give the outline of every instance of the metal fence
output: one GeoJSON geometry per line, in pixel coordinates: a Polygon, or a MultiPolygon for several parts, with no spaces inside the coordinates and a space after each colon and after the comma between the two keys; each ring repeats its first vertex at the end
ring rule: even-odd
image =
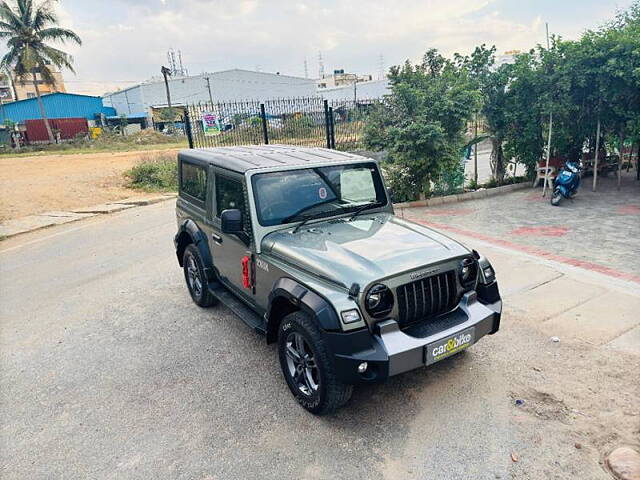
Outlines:
{"type": "Polygon", "coordinates": [[[353,150],[363,147],[364,128],[367,116],[375,106],[377,100],[324,100],[318,96],[269,100],[264,102],[244,101],[217,103],[205,102],[186,106],[186,132],[191,148],[250,145],[275,143],[314,147],[323,147],[341,150],[353,150]]]}

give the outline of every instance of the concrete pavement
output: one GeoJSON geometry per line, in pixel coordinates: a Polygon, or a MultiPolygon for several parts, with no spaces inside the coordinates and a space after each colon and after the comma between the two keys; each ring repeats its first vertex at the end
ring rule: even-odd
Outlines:
{"type": "MultiPolygon", "coordinates": [[[[485,479],[506,478],[524,464],[532,478],[549,478],[535,475],[535,463],[527,464],[527,455],[515,466],[510,455],[523,444],[523,432],[511,399],[518,380],[512,359],[534,356],[545,369],[547,360],[534,352],[548,349],[548,336],[556,331],[550,322],[595,298],[615,312],[621,302],[637,310],[635,284],[507,248],[491,246],[476,238],[461,238],[488,255],[496,267],[507,306],[499,334],[484,339],[467,352],[427,368],[396,377],[383,384],[359,388],[348,405],[332,417],[318,418],[305,413],[293,400],[280,374],[274,349],[223,307],[201,310],[190,302],[171,242],[174,231],[173,202],[165,202],[8,239],[0,245],[0,318],[0,478],[363,478],[470,478],[485,479]],[[551,281],[577,295],[559,312],[549,300],[551,281]]],[[[561,334],[561,348],[583,343],[578,330],[561,334]]],[[[582,478],[609,478],[591,462],[584,462],[582,478]]],[[[615,348],[623,333],[593,349],[615,348]]],[[[572,465],[579,461],[572,450],[565,455],[572,465]]],[[[597,458],[600,452],[584,449],[582,454],[597,458]]],[[[548,463],[562,473],[566,463],[548,463]]],[[[634,332],[633,320],[624,328],[634,332]]]]}

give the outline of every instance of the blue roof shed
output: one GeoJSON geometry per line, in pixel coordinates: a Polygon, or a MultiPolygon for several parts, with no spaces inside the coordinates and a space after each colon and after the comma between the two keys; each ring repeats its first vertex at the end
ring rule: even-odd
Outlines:
{"type": "MultiPolygon", "coordinates": [[[[101,113],[108,116],[115,115],[115,109],[104,106],[101,97],[59,92],[41,96],[43,102],[47,118],[85,118],[89,120],[93,120],[101,113]]],[[[35,119],[40,119],[41,116],[36,97],[4,104],[0,108],[0,123],[8,119],[16,123],[21,123],[26,120],[35,119]]]]}

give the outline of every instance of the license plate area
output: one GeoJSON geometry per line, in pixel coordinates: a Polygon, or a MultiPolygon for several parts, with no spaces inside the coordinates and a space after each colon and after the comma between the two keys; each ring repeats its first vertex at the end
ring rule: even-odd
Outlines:
{"type": "Polygon", "coordinates": [[[426,365],[430,365],[462,351],[471,345],[475,342],[475,327],[470,327],[445,338],[427,345],[424,353],[426,365]]]}

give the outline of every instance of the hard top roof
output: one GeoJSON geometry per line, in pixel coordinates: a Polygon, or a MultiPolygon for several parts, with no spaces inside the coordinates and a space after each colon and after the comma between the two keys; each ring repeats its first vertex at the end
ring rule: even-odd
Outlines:
{"type": "Polygon", "coordinates": [[[285,145],[263,145],[261,146],[227,147],[205,148],[182,150],[179,154],[180,160],[196,160],[220,166],[227,169],[242,173],[249,170],[276,167],[304,166],[321,163],[342,163],[352,161],[372,160],[358,155],[321,148],[314,148],[285,145]]]}

